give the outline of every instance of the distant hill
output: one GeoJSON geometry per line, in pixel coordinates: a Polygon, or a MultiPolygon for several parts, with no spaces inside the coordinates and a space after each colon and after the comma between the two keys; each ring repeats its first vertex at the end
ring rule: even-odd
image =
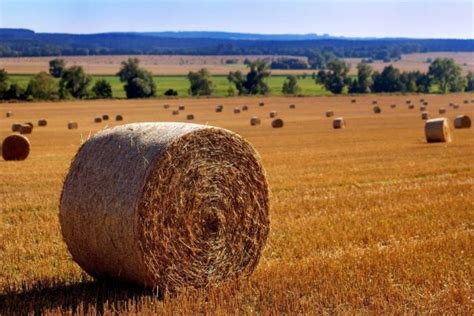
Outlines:
{"type": "Polygon", "coordinates": [[[217,32],[173,32],[127,33],[75,34],[53,33],[36,33],[30,30],[20,29],[0,29],[0,57],[31,56],[90,55],[145,54],[227,55],[290,55],[311,57],[320,52],[328,52],[338,57],[353,57],[377,59],[389,59],[398,58],[403,54],[419,52],[474,52],[474,40],[444,39],[369,39],[337,38],[326,35],[319,36],[315,34],[301,35],[269,35],[217,32]]]}

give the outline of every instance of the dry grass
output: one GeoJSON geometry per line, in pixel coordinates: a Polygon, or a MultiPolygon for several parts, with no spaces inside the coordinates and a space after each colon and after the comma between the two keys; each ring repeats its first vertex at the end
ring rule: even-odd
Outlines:
{"type": "MultiPolygon", "coordinates": [[[[293,98],[268,98],[263,100],[285,120],[284,129],[271,129],[268,109],[257,106],[260,99],[247,98],[186,100],[186,111],[196,115],[196,122],[225,127],[240,134],[253,144],[262,156],[271,189],[271,232],[259,266],[250,278],[230,282],[224,286],[188,292],[177,297],[157,297],[151,293],[112,284],[97,283],[83,273],[72,261],[61,238],[58,219],[58,202],[63,179],[82,138],[116,122],[92,123],[96,113],[124,114],[124,122],[185,120],[185,116],[171,116],[170,111],[183,101],[167,101],[172,108],[164,110],[162,100],[16,104],[0,105],[0,112],[14,110],[15,120],[28,121],[48,116],[48,127],[35,130],[30,139],[32,146],[30,157],[24,162],[0,162],[0,312],[44,310],[53,314],[64,310],[88,313],[126,311],[133,313],[268,313],[314,313],[329,312],[388,313],[421,312],[459,314],[473,314],[474,252],[474,129],[456,129],[453,143],[427,144],[420,113],[401,106],[408,97],[376,96],[383,113],[373,116],[371,103],[373,96],[357,97],[357,103],[352,105],[350,97],[293,98]],[[332,124],[324,115],[328,107],[343,116],[348,124],[345,130],[333,131],[332,124]],[[249,105],[249,111],[236,116],[232,109],[243,104],[249,105]],[[261,125],[252,127],[248,122],[253,115],[263,117],[261,125]],[[67,120],[77,120],[80,129],[66,130],[67,120]],[[224,104],[224,113],[215,113],[216,104],[224,104]],[[296,104],[297,108],[290,111],[288,104],[296,104]],[[389,104],[398,104],[397,109],[389,109],[389,104]]],[[[449,102],[460,103],[471,96],[461,95],[425,96],[430,114],[436,118],[438,106],[445,106],[451,123],[457,114],[474,115],[474,104],[465,105],[459,110],[448,109],[449,102]]],[[[1,117],[0,132],[3,137],[10,133],[11,119],[1,117]]]]}

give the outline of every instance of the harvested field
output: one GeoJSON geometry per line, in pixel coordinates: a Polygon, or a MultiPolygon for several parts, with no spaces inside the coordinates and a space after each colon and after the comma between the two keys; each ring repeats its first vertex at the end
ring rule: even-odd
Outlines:
{"type": "MultiPolygon", "coordinates": [[[[474,248],[474,129],[453,129],[453,143],[427,143],[419,111],[409,110],[405,105],[390,110],[390,104],[403,104],[407,99],[418,100],[418,96],[376,96],[383,113],[374,116],[371,103],[375,96],[357,96],[357,103],[353,104],[350,97],[287,98],[283,97],[167,100],[171,109],[164,109],[162,100],[115,100],[0,104],[0,113],[13,110],[17,122],[34,122],[43,117],[48,119],[48,128],[36,128],[29,138],[31,149],[28,159],[21,162],[0,161],[0,314],[45,312],[50,313],[76,313],[194,314],[365,313],[384,314],[423,313],[446,314],[471,314],[474,307],[472,296],[474,248]],[[86,274],[73,262],[61,237],[58,215],[61,187],[70,163],[83,140],[105,127],[134,122],[163,121],[186,121],[186,115],[172,116],[170,110],[186,103],[185,114],[194,113],[196,123],[223,127],[239,134],[252,144],[262,157],[270,189],[270,234],[257,269],[250,277],[228,282],[221,286],[189,291],[171,297],[115,284],[98,282],[86,274]],[[329,109],[348,121],[347,128],[335,131],[324,113],[329,109]],[[99,113],[122,114],[124,122],[111,120],[99,125],[92,121],[99,113]],[[273,129],[268,114],[270,109],[277,111],[285,123],[284,128],[273,129]],[[249,110],[234,116],[233,109],[247,103],[249,110]],[[262,122],[258,127],[248,124],[252,116],[259,116],[262,122]],[[66,130],[70,119],[78,123],[79,129],[66,130]],[[214,112],[217,104],[224,105],[221,113],[214,112]],[[289,109],[289,104],[296,104],[296,109],[289,109]],[[263,100],[265,107],[257,106],[263,100]]],[[[426,109],[432,118],[438,117],[438,107],[474,98],[466,94],[420,96],[431,105],[426,109]]],[[[462,114],[474,117],[474,104],[463,104],[462,109],[449,109],[446,114],[452,124],[456,116],[462,114]]],[[[12,119],[0,116],[0,135],[2,139],[11,134],[12,119]]]]}

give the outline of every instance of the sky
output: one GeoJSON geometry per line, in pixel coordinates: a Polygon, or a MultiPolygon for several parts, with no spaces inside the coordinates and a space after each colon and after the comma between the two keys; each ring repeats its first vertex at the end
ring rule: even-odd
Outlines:
{"type": "Polygon", "coordinates": [[[0,28],[27,28],[37,32],[92,33],[127,31],[219,31],[267,34],[304,34],[311,33],[353,37],[402,37],[425,38],[474,38],[474,0],[234,0],[0,0],[0,28]]]}

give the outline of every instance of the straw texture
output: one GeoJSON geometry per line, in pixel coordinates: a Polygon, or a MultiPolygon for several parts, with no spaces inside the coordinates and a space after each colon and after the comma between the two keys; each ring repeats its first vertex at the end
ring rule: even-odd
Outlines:
{"type": "Polygon", "coordinates": [[[63,235],[74,260],[87,272],[97,278],[111,278],[165,291],[174,291],[186,287],[201,287],[230,278],[249,274],[255,269],[269,232],[269,213],[268,188],[260,158],[253,148],[239,136],[223,129],[200,125],[179,123],[140,123],[120,126],[105,130],[95,135],[82,146],[74,159],[65,181],[60,203],[60,221],[63,235]]]}
{"type": "Polygon", "coordinates": [[[24,160],[27,158],[30,152],[30,145],[29,141],[26,137],[19,135],[10,135],[3,140],[2,147],[2,155],[3,159],[8,161],[15,160],[19,161],[24,160]]]}
{"type": "Polygon", "coordinates": [[[465,115],[459,115],[455,118],[454,123],[454,127],[458,129],[465,128],[471,128],[471,120],[469,116],[465,115]]]}
{"type": "Polygon", "coordinates": [[[446,118],[438,118],[434,119],[426,120],[425,127],[425,131],[426,139],[428,143],[441,142],[451,142],[452,140],[451,131],[449,127],[449,120],[446,118]]]}

